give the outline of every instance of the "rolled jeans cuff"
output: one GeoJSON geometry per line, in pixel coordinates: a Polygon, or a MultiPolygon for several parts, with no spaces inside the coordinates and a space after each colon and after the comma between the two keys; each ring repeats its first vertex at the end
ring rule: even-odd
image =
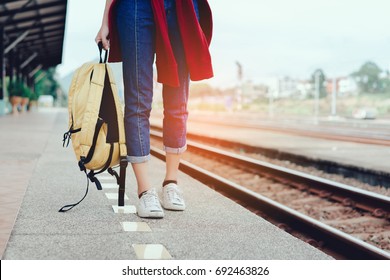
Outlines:
{"type": "Polygon", "coordinates": [[[127,161],[131,163],[143,163],[149,161],[151,157],[149,153],[148,155],[144,156],[129,156],[128,154],[127,159],[127,161]]]}
{"type": "Polygon", "coordinates": [[[187,149],[187,143],[185,146],[178,148],[173,148],[164,146],[164,151],[167,153],[177,154],[181,154],[185,152],[187,149]]]}

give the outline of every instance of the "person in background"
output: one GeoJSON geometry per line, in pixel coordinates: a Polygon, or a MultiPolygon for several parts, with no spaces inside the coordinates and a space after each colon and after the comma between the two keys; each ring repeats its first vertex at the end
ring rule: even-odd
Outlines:
{"type": "Polygon", "coordinates": [[[150,158],[150,127],[149,118],[151,110],[153,93],[153,66],[156,56],[157,76],[157,81],[163,84],[163,104],[164,108],[163,131],[163,142],[166,155],[166,172],[162,187],[162,205],[164,209],[182,211],[186,207],[182,192],[178,185],[178,169],[181,155],[186,149],[186,124],[188,116],[187,105],[189,94],[189,79],[196,81],[213,77],[213,72],[209,47],[212,35],[212,14],[207,0],[106,0],[102,24],[95,39],[96,43],[102,42],[104,49],[109,50],[109,62],[123,62],[123,76],[125,96],[125,112],[124,117],[127,148],[128,154],[127,159],[131,163],[137,181],[139,201],[137,212],[140,217],[151,218],[162,218],[164,214],[156,189],[151,186],[148,165],[150,158]]]}

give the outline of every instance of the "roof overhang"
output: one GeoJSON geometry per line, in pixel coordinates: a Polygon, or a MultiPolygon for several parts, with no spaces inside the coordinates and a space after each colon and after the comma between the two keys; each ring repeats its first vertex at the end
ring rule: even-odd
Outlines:
{"type": "Polygon", "coordinates": [[[67,4],[67,0],[1,0],[0,5],[0,25],[3,26],[5,35],[5,57],[7,58],[13,50],[17,50],[20,64],[28,60],[29,68],[39,65],[44,69],[58,65],[62,62],[63,47],[67,4]]]}

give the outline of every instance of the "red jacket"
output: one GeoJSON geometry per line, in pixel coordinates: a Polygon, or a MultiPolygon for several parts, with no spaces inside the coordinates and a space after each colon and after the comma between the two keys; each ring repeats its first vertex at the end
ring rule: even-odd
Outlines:
{"type": "MultiPolygon", "coordinates": [[[[212,35],[212,14],[207,0],[198,0],[200,19],[198,23],[192,0],[176,0],[177,17],[184,48],[186,58],[191,80],[196,81],[213,77],[213,72],[209,47],[212,35]]],[[[151,0],[156,26],[156,61],[158,78],[158,82],[175,87],[179,86],[177,65],[168,36],[168,30],[164,6],[164,0],[151,0]]],[[[116,25],[116,0],[113,0],[109,12],[109,25],[110,47],[109,62],[122,62],[118,33],[116,25]]]]}

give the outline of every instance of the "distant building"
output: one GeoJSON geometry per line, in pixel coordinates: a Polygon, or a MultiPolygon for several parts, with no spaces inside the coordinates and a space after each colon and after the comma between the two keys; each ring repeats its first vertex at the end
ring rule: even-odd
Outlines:
{"type": "Polygon", "coordinates": [[[358,92],[358,86],[356,82],[352,77],[348,76],[349,77],[342,78],[338,81],[338,85],[339,89],[338,91],[340,95],[356,95],[358,92]]]}
{"type": "MultiPolygon", "coordinates": [[[[336,91],[340,97],[341,96],[356,95],[358,92],[358,86],[355,80],[351,76],[347,76],[345,77],[340,77],[336,78],[336,91]]],[[[332,94],[333,90],[333,80],[329,78],[326,82],[326,90],[328,94],[332,94]]]]}
{"type": "Polygon", "coordinates": [[[243,83],[241,87],[242,101],[245,103],[251,102],[254,100],[265,96],[267,92],[268,88],[267,86],[260,84],[255,84],[251,81],[247,81],[243,83]]]}
{"type": "Polygon", "coordinates": [[[289,77],[285,77],[281,78],[277,77],[274,77],[267,80],[268,90],[268,96],[272,95],[273,98],[288,98],[292,97],[301,98],[306,98],[312,91],[312,85],[310,81],[293,79],[289,77]]]}
{"type": "Polygon", "coordinates": [[[301,99],[307,98],[313,91],[313,84],[308,80],[300,80],[299,82],[298,80],[296,85],[297,91],[297,97],[301,99]]]}
{"type": "Polygon", "coordinates": [[[297,93],[297,80],[293,79],[289,77],[284,77],[280,79],[279,80],[279,86],[278,97],[281,98],[285,98],[295,96],[297,93]]]}

